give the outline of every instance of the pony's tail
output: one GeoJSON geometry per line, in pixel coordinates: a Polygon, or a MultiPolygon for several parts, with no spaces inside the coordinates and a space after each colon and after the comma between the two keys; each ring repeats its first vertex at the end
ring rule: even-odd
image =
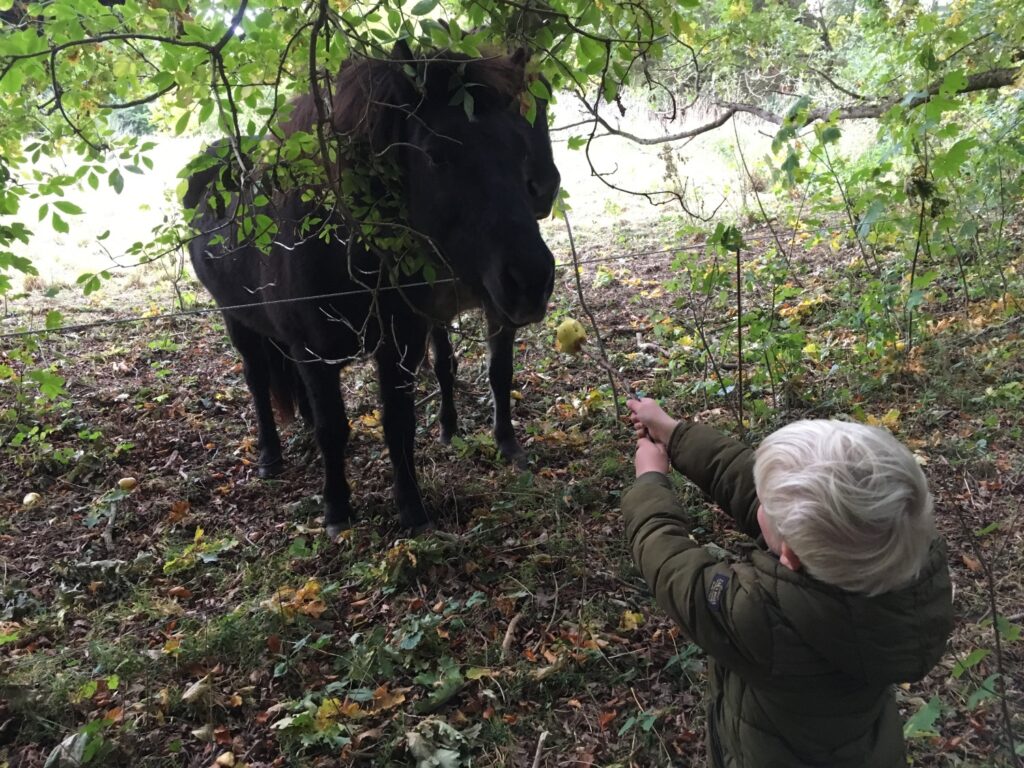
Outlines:
{"type": "Polygon", "coordinates": [[[282,425],[287,425],[294,421],[297,408],[304,417],[308,417],[308,408],[306,404],[305,390],[296,364],[287,356],[273,340],[264,337],[263,343],[269,374],[271,400],[277,421],[282,425]]]}

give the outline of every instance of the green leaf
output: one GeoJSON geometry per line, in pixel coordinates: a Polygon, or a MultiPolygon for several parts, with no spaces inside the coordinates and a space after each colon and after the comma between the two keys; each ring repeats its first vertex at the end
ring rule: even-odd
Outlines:
{"type": "Polygon", "coordinates": [[[838,126],[828,126],[821,132],[820,141],[823,144],[832,143],[838,141],[841,136],[841,132],[838,126]]]}
{"type": "Polygon", "coordinates": [[[37,384],[40,392],[44,398],[52,400],[67,394],[64,388],[65,379],[61,377],[44,370],[32,370],[27,372],[26,377],[37,384]]]}
{"type": "Polygon", "coordinates": [[[437,7],[439,0],[420,0],[411,9],[410,13],[415,16],[422,16],[432,12],[437,7]]]}
{"type": "Polygon", "coordinates": [[[61,312],[53,310],[47,313],[45,320],[45,328],[49,330],[62,327],[64,318],[61,312]]]}
{"type": "Polygon", "coordinates": [[[904,737],[908,739],[924,736],[938,735],[934,728],[934,724],[941,714],[942,706],[939,696],[933,696],[928,703],[919,709],[904,725],[904,737]]]}
{"type": "Polygon", "coordinates": [[[54,202],[54,206],[64,213],[71,215],[80,215],[84,212],[80,207],[66,200],[58,200],[54,202]]]}
{"type": "Polygon", "coordinates": [[[188,126],[192,113],[189,111],[185,111],[178,120],[175,125],[173,131],[174,135],[178,136],[182,134],[188,126]]]}
{"type": "Polygon", "coordinates": [[[577,44],[577,49],[580,56],[581,62],[586,61],[597,60],[603,63],[605,57],[606,49],[604,43],[589,37],[580,37],[577,44]]]}
{"type": "Polygon", "coordinates": [[[975,139],[967,138],[957,142],[944,153],[935,157],[932,164],[933,175],[937,178],[950,177],[954,176],[965,161],[970,150],[979,145],[975,139]]]}
{"type": "Polygon", "coordinates": [[[939,89],[939,93],[944,96],[955,95],[968,86],[968,80],[962,71],[954,71],[946,75],[939,89]]]}
{"type": "Polygon", "coordinates": [[[995,686],[995,682],[998,677],[998,673],[991,675],[982,682],[978,689],[974,691],[968,699],[967,704],[967,709],[974,709],[981,703],[998,695],[995,686]]]}
{"type": "Polygon", "coordinates": [[[52,226],[55,231],[61,233],[69,233],[69,226],[65,220],[57,213],[53,212],[51,219],[52,226]]]}
{"type": "Polygon", "coordinates": [[[965,672],[978,664],[991,654],[991,650],[978,648],[972,651],[965,659],[958,661],[951,671],[951,676],[958,680],[965,672]]]}
{"type": "Polygon", "coordinates": [[[1021,637],[1022,629],[1020,626],[1012,623],[1003,615],[998,615],[996,621],[996,627],[998,632],[1005,641],[1011,642],[1015,642],[1021,637]]]}
{"type": "Polygon", "coordinates": [[[117,194],[122,194],[124,183],[123,177],[118,169],[114,169],[108,176],[108,184],[115,190],[117,194]]]}
{"type": "Polygon", "coordinates": [[[790,151],[786,159],[781,166],[781,168],[786,174],[787,179],[790,186],[795,185],[796,179],[795,180],[796,171],[799,167],[799,158],[795,151],[790,151]]]}
{"type": "Polygon", "coordinates": [[[530,82],[529,87],[529,92],[535,97],[546,101],[550,101],[551,95],[547,85],[541,79],[535,79],[530,82]]]}

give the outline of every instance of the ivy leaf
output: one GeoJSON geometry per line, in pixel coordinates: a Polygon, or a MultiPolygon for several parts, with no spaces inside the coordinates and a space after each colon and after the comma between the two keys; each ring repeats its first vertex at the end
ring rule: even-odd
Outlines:
{"type": "Polygon", "coordinates": [[[917,737],[938,735],[933,726],[941,713],[942,705],[938,696],[933,696],[929,702],[918,710],[904,725],[904,737],[908,739],[917,737]]]}

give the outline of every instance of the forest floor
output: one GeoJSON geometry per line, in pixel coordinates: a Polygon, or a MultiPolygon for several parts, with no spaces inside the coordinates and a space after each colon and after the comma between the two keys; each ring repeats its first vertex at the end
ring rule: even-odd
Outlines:
{"type": "MultiPolygon", "coordinates": [[[[468,317],[459,332],[461,438],[447,446],[438,442],[436,382],[426,369],[420,377],[418,455],[421,489],[440,522],[439,531],[407,539],[396,524],[372,365],[349,367],[341,380],[353,429],[348,458],[359,522],[335,544],[321,532],[319,459],[299,421],[284,430],[287,471],[273,482],[258,480],[253,413],[238,361],[217,314],[193,315],[44,337],[34,354],[64,380],[65,394],[48,403],[18,399],[14,381],[3,381],[4,441],[0,456],[0,767],[42,766],[60,743],[87,765],[174,766],[624,766],[703,766],[705,658],[656,608],[624,545],[619,499],[633,477],[631,433],[617,417],[610,386],[570,267],[561,269],[547,320],[522,332],[517,351],[514,415],[531,464],[523,473],[499,460],[492,442],[482,325],[468,317]],[[568,315],[588,325],[588,356],[568,357],[553,348],[553,328],[568,315]],[[41,428],[11,446],[12,419],[41,428]],[[138,486],[122,491],[117,481],[130,476],[138,486]]],[[[870,322],[843,325],[864,308],[846,286],[859,256],[847,242],[809,237],[789,253],[791,294],[768,311],[795,346],[782,371],[755,376],[765,348],[750,344],[746,439],[755,445],[773,428],[801,417],[837,417],[885,424],[917,454],[932,484],[940,530],[948,542],[957,622],[946,656],[925,680],[896,689],[914,766],[1009,766],[1007,715],[1013,719],[1018,753],[1024,740],[1024,584],[1021,499],[1024,494],[1024,340],[1021,336],[1022,250],[1008,251],[1001,275],[1011,290],[966,301],[954,283],[925,297],[911,346],[874,344],[870,322]]],[[[735,398],[722,395],[718,376],[735,378],[739,366],[716,355],[735,330],[735,306],[701,290],[710,260],[678,239],[670,217],[634,222],[577,224],[583,291],[619,380],[660,399],[668,410],[736,432],[735,398]]],[[[749,545],[699,494],[679,483],[699,540],[739,557],[749,545]]],[[[167,287],[101,299],[86,317],[65,309],[66,323],[156,314],[171,303],[167,287]]],[[[743,267],[761,276],[768,232],[755,231],[743,267]]],[[[5,317],[0,331],[42,324],[43,314],[5,317]]],[[[569,261],[564,231],[548,224],[558,261],[569,261]]],[[[10,340],[0,347],[0,363],[13,366],[10,340]]],[[[764,307],[764,282],[748,301],[764,307]]]]}

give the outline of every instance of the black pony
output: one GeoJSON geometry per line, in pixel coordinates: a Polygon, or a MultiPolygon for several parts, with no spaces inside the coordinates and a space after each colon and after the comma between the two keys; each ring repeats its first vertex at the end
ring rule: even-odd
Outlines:
{"type": "MultiPolygon", "coordinates": [[[[324,495],[328,533],[334,535],[353,517],[343,455],[350,432],[337,376],[344,365],[366,354],[375,357],[383,402],[383,426],[393,468],[395,499],[403,526],[416,527],[429,521],[416,480],[414,462],[414,376],[424,354],[428,332],[467,307],[481,306],[492,324],[506,332],[542,318],[553,286],[554,260],[539,231],[535,216],[550,203],[558,184],[543,112],[531,126],[522,114],[526,54],[474,59],[444,51],[417,58],[400,42],[390,61],[356,57],[344,64],[333,85],[331,103],[318,106],[311,95],[298,100],[283,133],[318,135],[272,165],[254,168],[239,147],[220,142],[194,163],[183,204],[196,210],[191,223],[198,233],[189,246],[194,270],[222,308],[229,336],[242,356],[246,381],[254,400],[259,436],[261,475],[275,474],[282,462],[272,403],[297,404],[311,416],[325,471],[324,495]],[[303,182],[301,168],[311,159],[321,164],[325,145],[329,156],[327,181],[303,182]],[[302,382],[298,389],[289,373],[296,370],[302,382]]],[[[511,376],[511,339],[507,367],[511,376]]]]}
{"type": "MultiPolygon", "coordinates": [[[[439,384],[441,402],[439,418],[442,442],[449,443],[458,430],[454,395],[457,364],[449,334],[449,323],[467,309],[483,308],[487,320],[488,376],[493,399],[493,434],[500,454],[508,461],[525,469],[527,457],[516,436],[512,424],[510,408],[516,326],[507,324],[509,320],[491,311],[457,282],[435,287],[433,315],[444,319],[444,324],[435,326],[431,332],[434,368],[439,384]]],[[[549,217],[560,186],[560,175],[554,162],[547,122],[547,105],[544,100],[536,99],[536,114],[528,135],[528,192],[534,214],[538,220],[549,217]]]]}

